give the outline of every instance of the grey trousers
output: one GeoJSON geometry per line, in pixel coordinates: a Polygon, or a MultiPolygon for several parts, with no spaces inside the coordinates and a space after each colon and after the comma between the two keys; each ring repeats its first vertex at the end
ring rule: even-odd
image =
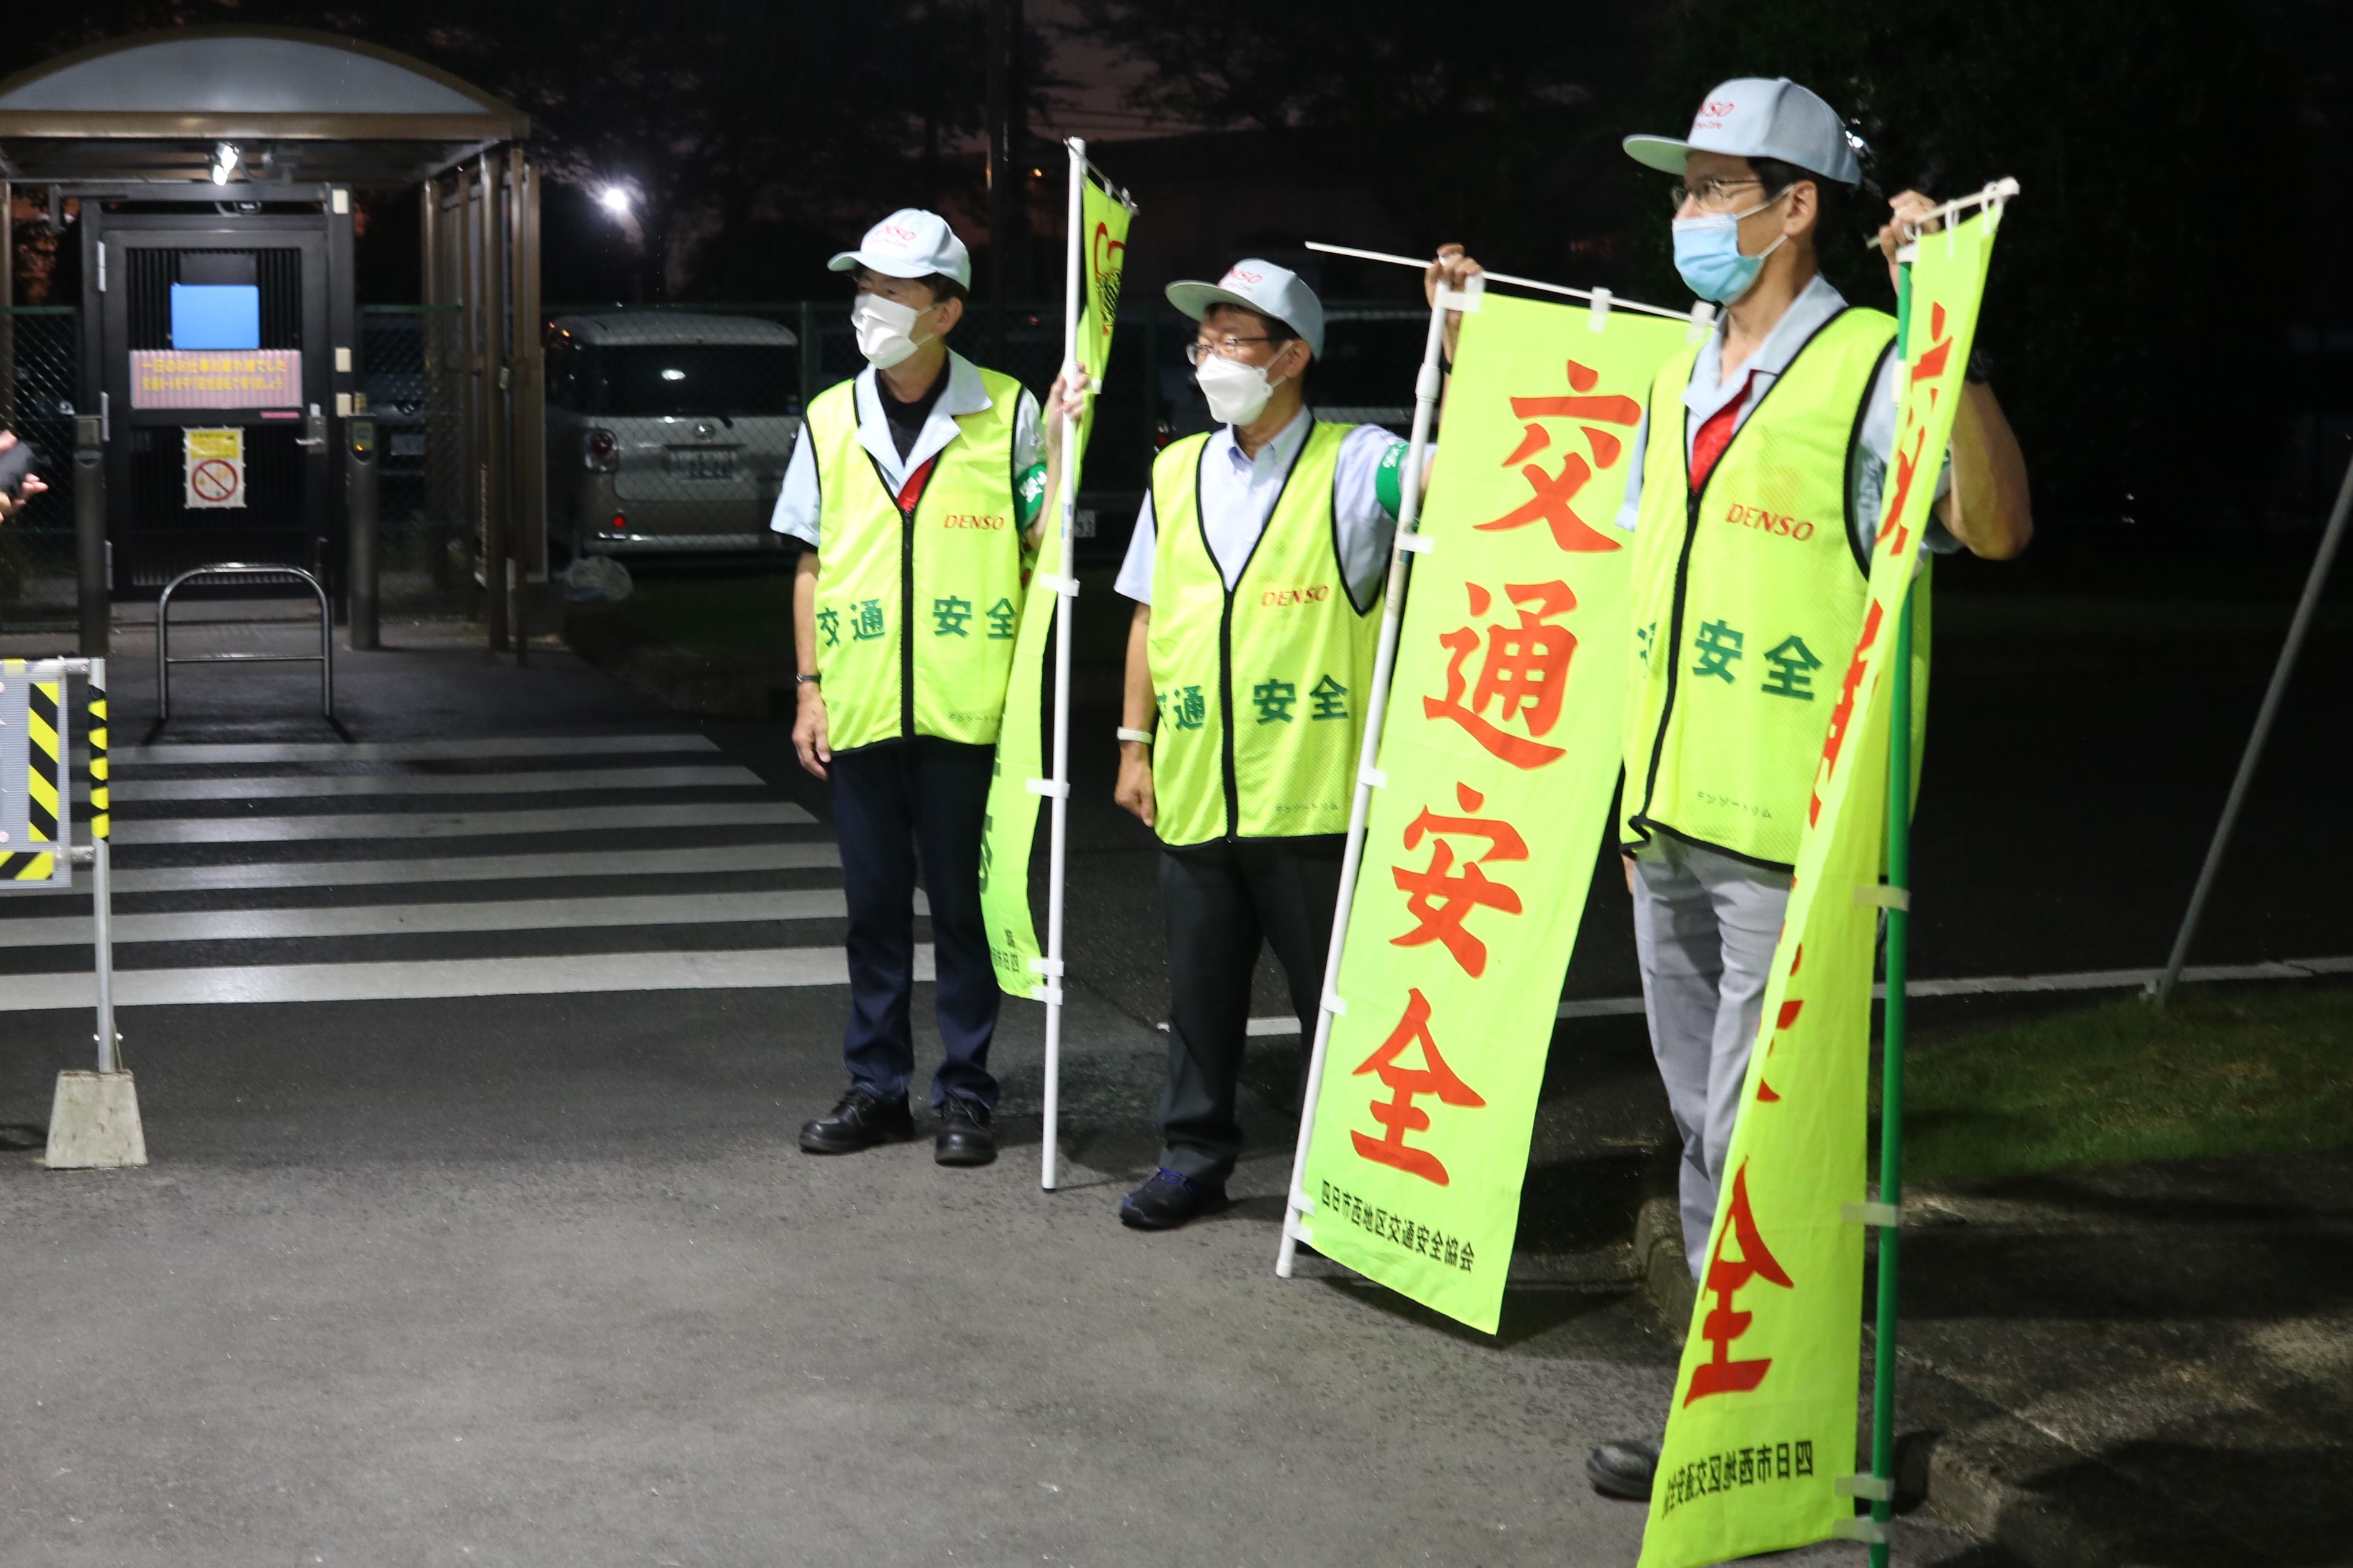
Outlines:
{"type": "Polygon", "coordinates": [[[1635,933],[1650,1037],[1683,1146],[1679,1198],[1687,1259],[1695,1280],[1703,1275],[1704,1256],[1770,968],[1790,892],[1789,876],[1661,836],[1637,857],[1633,901],[1635,933]]]}

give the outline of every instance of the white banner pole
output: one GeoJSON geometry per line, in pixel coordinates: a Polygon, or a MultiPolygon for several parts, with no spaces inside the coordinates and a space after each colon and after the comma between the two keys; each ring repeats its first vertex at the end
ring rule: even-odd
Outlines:
{"type": "Polygon", "coordinates": [[[1376,766],[1402,620],[1410,556],[1425,546],[1418,532],[1424,468],[1443,383],[1442,356],[1446,317],[1450,310],[1477,310],[1482,286],[1474,279],[1471,289],[1461,294],[1441,287],[1431,311],[1423,360],[1417,378],[1415,410],[1402,481],[1399,510],[1356,779],[1318,1015],[1311,1051],[1276,1272],[1279,1278],[1292,1278],[1298,1241],[1313,1237],[1301,1217],[1313,1212],[1314,1202],[1302,1189],[1334,1017],[1345,1007],[1335,988],[1348,928],[1354,888],[1361,868],[1372,790],[1386,780],[1376,766]]]}
{"type": "MultiPolygon", "coordinates": [[[[1041,1188],[1053,1191],[1058,1180],[1059,1085],[1064,990],[1064,943],[1071,658],[1076,580],[1071,559],[1079,419],[1064,416],[1055,519],[1060,543],[1056,609],[1055,674],[1050,804],[1049,903],[1045,968],[1046,1004],[1041,1188]]],[[[1065,349],[1061,373],[1066,387],[1078,373],[1077,350],[1084,272],[1082,184],[1087,176],[1084,142],[1070,138],[1065,296],[1065,349]]]]}

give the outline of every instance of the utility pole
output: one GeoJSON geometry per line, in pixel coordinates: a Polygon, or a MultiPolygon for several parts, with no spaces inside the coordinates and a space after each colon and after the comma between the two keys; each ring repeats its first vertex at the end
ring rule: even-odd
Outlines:
{"type": "Polygon", "coordinates": [[[1020,62],[1025,28],[1023,0],[989,0],[986,39],[988,137],[987,188],[990,241],[987,342],[990,363],[1003,363],[1006,327],[1011,303],[1026,291],[1028,250],[1026,88],[1020,62]]]}

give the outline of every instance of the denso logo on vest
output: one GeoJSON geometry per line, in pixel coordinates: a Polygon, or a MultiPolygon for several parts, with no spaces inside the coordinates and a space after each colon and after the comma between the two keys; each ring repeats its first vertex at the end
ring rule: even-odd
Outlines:
{"type": "Polygon", "coordinates": [[[1794,519],[1787,514],[1775,513],[1765,508],[1745,506],[1736,502],[1730,505],[1725,521],[1736,525],[1756,529],[1767,533],[1789,537],[1800,541],[1810,539],[1816,531],[1812,521],[1794,519]]]}
{"type": "Polygon", "coordinates": [[[1003,514],[976,514],[950,512],[942,518],[942,527],[948,529],[1001,531],[1007,526],[1007,517],[1003,514]]]}
{"type": "Polygon", "coordinates": [[[1332,592],[1329,584],[1318,584],[1303,588],[1269,589],[1262,593],[1260,603],[1265,607],[1279,607],[1306,604],[1319,604],[1327,601],[1332,592]]]}

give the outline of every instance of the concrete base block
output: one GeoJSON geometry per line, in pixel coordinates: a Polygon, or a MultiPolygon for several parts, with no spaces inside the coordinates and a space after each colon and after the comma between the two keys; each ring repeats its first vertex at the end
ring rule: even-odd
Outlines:
{"type": "Polygon", "coordinates": [[[45,1165],[51,1169],[117,1168],[147,1165],[148,1159],[132,1075],[127,1071],[110,1073],[69,1070],[59,1073],[49,1123],[45,1165]]]}

